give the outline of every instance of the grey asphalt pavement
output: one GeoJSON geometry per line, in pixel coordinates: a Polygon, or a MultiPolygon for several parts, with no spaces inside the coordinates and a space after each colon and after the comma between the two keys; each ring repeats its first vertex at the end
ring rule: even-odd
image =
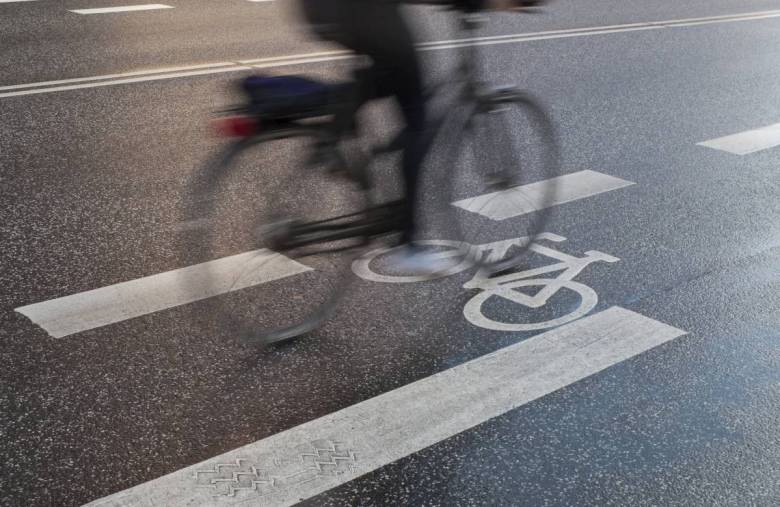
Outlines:
{"type": "MultiPolygon", "coordinates": [[[[683,331],[684,335],[498,415],[302,501],[304,505],[773,505],[780,503],[780,175],[780,145],[740,156],[696,143],[780,123],[780,17],[483,46],[487,79],[516,83],[539,97],[558,126],[563,174],[594,170],[634,184],[553,207],[547,230],[567,240],[547,245],[580,258],[595,249],[620,260],[589,264],[575,279],[598,295],[590,316],[617,306],[683,331]]],[[[207,129],[210,112],[238,100],[232,84],[241,71],[0,98],[0,493],[0,505],[81,505],[145,483],[335,413],[497,351],[531,340],[539,331],[494,331],[468,321],[463,308],[475,293],[462,287],[475,273],[415,284],[382,284],[360,279],[336,314],[315,333],[279,348],[262,349],[238,343],[229,325],[215,317],[213,297],[57,338],[15,309],[213,260],[192,246],[184,253],[179,234],[193,173],[224,144],[207,129]]],[[[186,2],[164,11],[80,16],[67,10],[98,6],[83,0],[0,3],[0,86],[323,50],[292,21],[289,2],[186,2]]],[[[494,19],[484,33],[493,35],[706,17],[780,9],[778,1],[668,1],[557,2],[540,15],[494,19]]],[[[249,308],[294,307],[315,274],[304,274],[226,295],[249,308]]],[[[568,314],[579,302],[572,291],[553,297],[542,310],[496,306],[494,319],[511,314],[521,322],[568,314]]],[[[412,10],[422,41],[449,38],[443,12],[423,20],[424,9],[412,10]]],[[[324,62],[274,69],[334,78],[348,72],[350,62],[324,62]]],[[[445,49],[424,52],[425,69],[433,78],[446,76],[456,54],[445,49]]],[[[368,123],[377,133],[394,131],[397,116],[383,102],[368,110],[368,123]]],[[[258,170],[267,177],[288,170],[294,153],[279,147],[258,170]]],[[[205,504],[263,505],[263,498],[239,490],[234,497],[214,495],[205,504]]],[[[514,219],[499,223],[474,214],[474,226],[510,231],[514,219]]],[[[262,191],[263,181],[246,180],[240,191],[251,197],[262,191]]],[[[241,254],[240,245],[226,244],[220,255],[241,254]]],[[[484,397],[502,396],[498,387],[484,397]]]]}

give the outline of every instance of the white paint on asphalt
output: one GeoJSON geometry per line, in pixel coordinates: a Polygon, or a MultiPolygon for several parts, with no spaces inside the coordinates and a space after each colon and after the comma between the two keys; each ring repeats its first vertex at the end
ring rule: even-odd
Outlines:
{"type": "MultiPolygon", "coordinates": [[[[58,86],[39,89],[26,89],[12,92],[0,93],[0,98],[14,96],[32,95],[51,92],[72,90],[101,87],[121,84],[136,83],[154,81],[185,77],[199,76],[249,70],[253,67],[247,66],[230,66],[232,67],[209,68],[202,70],[195,70],[160,74],[156,74],[152,77],[146,76],[130,78],[125,78],[108,81],[58,86]]],[[[84,80],[89,78],[78,78],[84,80]]]]}
{"type": "Polygon", "coordinates": [[[780,10],[774,10],[730,15],[724,15],[661,21],[636,23],[587,28],[558,30],[525,34],[518,34],[459,39],[424,43],[419,46],[424,50],[449,49],[462,47],[470,45],[490,45],[565,38],[630,32],[637,31],[696,26],[701,25],[767,19],[780,17],[780,10]]]}
{"type": "Polygon", "coordinates": [[[0,3],[15,3],[33,1],[38,1],[36,0],[0,0],[0,3]]]}
{"type": "Polygon", "coordinates": [[[236,504],[274,506],[287,506],[315,496],[419,451],[685,334],[680,330],[623,308],[612,308],[547,332],[299,426],[89,504],[95,506],[204,506],[236,504]]]}
{"type": "Polygon", "coordinates": [[[112,79],[118,79],[136,76],[145,76],[157,74],[163,74],[204,69],[210,69],[222,67],[236,67],[236,62],[217,62],[213,63],[151,69],[106,75],[48,81],[29,84],[10,85],[6,86],[0,86],[0,91],[8,90],[23,89],[34,87],[60,85],[92,81],[112,79]]]}
{"type": "Polygon", "coordinates": [[[584,257],[576,257],[534,242],[528,249],[534,252],[559,262],[506,274],[487,277],[479,273],[463,287],[469,289],[479,289],[481,292],[473,296],[465,305],[463,311],[464,316],[468,321],[477,326],[497,331],[518,332],[546,329],[556,327],[575,320],[591,312],[596,306],[598,299],[596,292],[590,287],[574,280],[587,266],[595,262],[603,262],[614,263],[620,261],[616,257],[597,251],[587,251],[584,257]],[[546,321],[528,322],[514,322],[498,321],[489,316],[494,312],[485,312],[485,307],[498,300],[528,308],[540,308],[547,304],[549,299],[563,289],[576,293],[579,300],[578,306],[565,308],[569,312],[546,321]],[[535,286],[541,288],[533,295],[529,295],[523,289],[535,286]],[[556,272],[560,273],[554,278],[549,275],[556,272]]]}
{"type": "Polygon", "coordinates": [[[114,13],[138,11],[143,11],[165,9],[171,9],[174,7],[163,4],[142,4],[140,5],[119,6],[100,8],[91,8],[70,10],[70,12],[85,15],[97,14],[114,13]]]}
{"type": "Polygon", "coordinates": [[[502,220],[518,216],[554,206],[578,200],[599,194],[633,185],[635,183],[626,180],[591,170],[581,171],[541,181],[454,202],[453,205],[468,211],[479,214],[494,220],[502,220]],[[551,187],[554,197],[551,201],[547,199],[551,187]]]}
{"type": "Polygon", "coordinates": [[[26,316],[54,337],[59,338],[200,300],[303,273],[312,269],[282,255],[265,250],[256,250],[200,264],[55,299],[18,308],[15,310],[26,316]]]}
{"type": "Polygon", "coordinates": [[[745,155],[775,147],[780,146],[780,123],[757,129],[743,132],[697,143],[699,145],[727,152],[738,155],[745,155]]]}
{"type": "MultiPolygon", "coordinates": [[[[458,257],[469,251],[489,259],[492,254],[497,259],[504,259],[513,247],[528,246],[528,250],[558,262],[510,273],[486,276],[480,269],[463,287],[482,291],[472,297],[464,306],[464,317],[475,326],[498,331],[521,332],[553,328],[580,318],[592,311],[597,306],[598,296],[593,289],[573,279],[594,262],[614,263],[620,261],[617,257],[594,250],[586,252],[584,257],[576,257],[538,243],[542,241],[563,242],[565,237],[549,233],[541,233],[534,238],[534,242],[529,245],[527,237],[499,241],[478,245],[474,245],[446,240],[431,240],[419,241],[420,245],[438,250],[437,256],[442,259],[458,257]],[[563,288],[578,295],[579,303],[576,307],[567,307],[567,313],[546,321],[528,322],[513,322],[497,321],[490,317],[493,312],[485,313],[484,308],[499,300],[531,309],[541,308],[563,288]],[[539,288],[534,295],[527,294],[523,289],[529,287],[539,288]],[[559,273],[554,278],[551,273],[559,273]]],[[[391,254],[400,247],[374,249],[353,262],[352,269],[356,275],[366,280],[382,283],[411,283],[427,281],[432,277],[411,276],[395,273],[383,274],[381,256],[391,254]]],[[[457,274],[474,266],[467,255],[459,264],[454,263],[450,269],[435,278],[440,278],[457,274]]],[[[522,315],[523,310],[519,308],[515,315],[522,315]]]]}
{"type": "Polygon", "coordinates": [[[202,64],[194,66],[175,67],[171,69],[139,71],[112,75],[120,77],[116,80],[110,75],[77,78],[38,83],[0,87],[0,90],[19,90],[4,93],[0,93],[0,98],[6,97],[30,95],[60,91],[102,87],[123,84],[163,80],[177,78],[270,68],[289,65],[300,65],[328,61],[332,61],[348,59],[353,57],[352,52],[338,51],[326,58],[319,56],[323,53],[313,53],[309,55],[294,55],[287,57],[274,57],[227,63],[202,64]],[[42,86],[47,83],[57,83],[63,85],[37,89],[29,89],[34,86],[42,86]],[[176,72],[166,72],[175,69],[180,70],[176,72]]]}
{"type": "MultiPolygon", "coordinates": [[[[772,10],[729,15],[604,26],[496,36],[429,42],[418,45],[423,51],[452,49],[471,44],[490,45],[608,34],[645,30],[652,30],[708,24],[758,20],[780,17],[780,10],[772,10]]],[[[159,74],[155,71],[139,71],[138,74],[146,76],[130,80],[124,79],[113,79],[113,75],[93,76],[68,80],[59,80],[55,82],[82,83],[65,86],[44,87],[46,82],[15,85],[0,87],[0,90],[17,90],[0,93],[1,98],[56,92],[85,88],[92,88],[148,81],[154,81],[179,77],[195,76],[205,74],[196,72],[181,72],[177,74],[159,74]]],[[[226,66],[207,74],[249,70],[248,65],[254,68],[268,68],[328,62],[352,58],[350,53],[343,51],[327,51],[315,53],[281,56],[238,61],[236,66],[226,66]]],[[[183,66],[184,71],[195,68],[183,66]]]]}

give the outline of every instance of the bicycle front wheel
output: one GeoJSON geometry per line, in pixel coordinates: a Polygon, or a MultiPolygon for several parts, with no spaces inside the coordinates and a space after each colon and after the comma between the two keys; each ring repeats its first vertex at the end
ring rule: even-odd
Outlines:
{"type": "Polygon", "coordinates": [[[294,338],[313,330],[331,314],[350,283],[350,264],[366,241],[365,235],[358,232],[342,239],[323,240],[326,235],[345,221],[354,220],[368,205],[368,192],[352,181],[309,163],[311,138],[303,135],[271,142],[260,139],[247,139],[231,145],[197,175],[190,197],[190,225],[183,248],[201,259],[202,276],[189,280],[185,290],[214,296],[209,310],[214,312],[213,324],[225,327],[248,343],[268,344],[294,338]]]}
{"type": "Polygon", "coordinates": [[[556,178],[559,174],[559,155],[554,126],[539,103],[529,95],[509,90],[494,92],[478,103],[461,121],[461,127],[443,133],[455,136],[449,161],[444,169],[449,172],[450,202],[454,209],[451,224],[452,235],[468,245],[481,246],[500,243],[503,247],[474,249],[474,261],[481,268],[491,272],[506,271],[517,266],[533,241],[545,229],[550,209],[556,198],[556,178]]]}

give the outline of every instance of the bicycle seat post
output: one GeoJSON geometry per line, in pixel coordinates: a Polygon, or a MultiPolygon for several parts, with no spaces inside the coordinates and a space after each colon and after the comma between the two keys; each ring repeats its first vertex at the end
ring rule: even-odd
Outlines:
{"type": "Polygon", "coordinates": [[[467,89],[469,94],[476,94],[480,86],[477,76],[477,70],[478,58],[476,41],[474,41],[474,35],[480,27],[487,23],[488,18],[482,14],[474,13],[462,13],[459,18],[460,29],[465,35],[467,40],[471,39],[470,43],[464,45],[461,55],[460,70],[467,84],[467,89]]]}
{"type": "Polygon", "coordinates": [[[487,23],[487,17],[481,14],[475,13],[463,13],[460,18],[461,28],[466,32],[470,34],[477,30],[482,26],[487,23]]]}

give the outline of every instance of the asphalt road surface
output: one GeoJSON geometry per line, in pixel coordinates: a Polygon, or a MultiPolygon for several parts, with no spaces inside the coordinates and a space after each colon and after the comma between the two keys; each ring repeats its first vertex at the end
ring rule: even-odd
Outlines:
{"type": "MultiPolygon", "coordinates": [[[[234,80],[252,72],[309,74],[334,79],[349,71],[351,60],[307,37],[289,0],[174,1],[129,11],[121,0],[0,0],[0,505],[114,505],[664,505],[779,505],[780,493],[780,2],[767,0],[623,1],[559,1],[534,16],[493,15],[480,35],[486,80],[516,83],[539,97],[558,127],[569,199],[554,206],[534,268],[563,262],[558,271],[526,276],[525,294],[562,282],[550,298],[525,305],[487,295],[468,286],[473,270],[430,282],[389,283],[364,271],[338,312],[317,331],[283,347],[261,349],[240,343],[213,303],[219,300],[295,312],[318,273],[284,259],[240,290],[182,292],[180,281],[219,261],[229,271],[246,250],[228,242],[215,258],[195,248],[183,253],[180,237],[192,175],[225,143],[208,132],[209,113],[236,100],[234,80]]],[[[444,77],[454,61],[450,14],[421,6],[408,9],[421,43],[427,76],[444,77]]],[[[263,159],[266,179],[291,169],[296,152],[281,145],[263,159]]],[[[394,132],[398,115],[384,102],[366,111],[375,134],[394,132]]],[[[503,219],[471,213],[475,225],[510,236],[517,214],[503,219]]],[[[262,182],[247,180],[242,190],[255,198],[262,182]]]]}

